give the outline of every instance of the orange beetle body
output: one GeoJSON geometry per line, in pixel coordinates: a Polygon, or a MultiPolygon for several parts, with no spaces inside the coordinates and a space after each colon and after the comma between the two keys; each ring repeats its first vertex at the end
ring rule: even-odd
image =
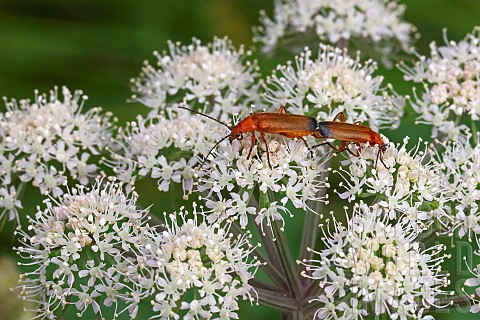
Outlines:
{"type": "Polygon", "coordinates": [[[343,142],[339,148],[334,147],[331,143],[327,142],[313,146],[316,147],[321,145],[328,144],[333,149],[341,152],[345,150],[348,151],[351,155],[359,157],[360,155],[360,143],[369,143],[370,146],[378,145],[379,147],[375,163],[375,167],[377,166],[377,162],[379,159],[386,168],[388,168],[382,157],[388,146],[382,139],[378,133],[374,131],[369,127],[361,125],[361,122],[356,122],[352,124],[344,122],[344,115],[341,111],[334,119],[333,121],[318,122],[318,132],[321,137],[329,139],[335,139],[343,142]],[[347,147],[348,142],[356,144],[357,148],[356,152],[354,152],[347,147]],[[340,117],[340,121],[334,121],[339,117],[340,117]]]}
{"type": "Polygon", "coordinates": [[[333,139],[339,140],[345,142],[349,142],[358,144],[363,143],[368,143],[372,146],[375,145],[379,145],[381,146],[385,144],[378,133],[374,131],[369,127],[358,124],[353,124],[335,121],[327,121],[325,122],[318,122],[318,131],[320,136],[324,138],[333,139]]]}
{"type": "Polygon", "coordinates": [[[315,118],[303,115],[286,113],[285,106],[280,106],[278,113],[269,113],[265,112],[259,113],[253,113],[241,121],[231,129],[231,133],[229,137],[230,141],[243,139],[243,134],[251,132],[251,146],[247,158],[250,157],[255,141],[255,131],[260,133],[260,137],[267,147],[267,159],[271,168],[268,149],[268,144],[265,138],[265,133],[282,135],[288,138],[297,138],[302,140],[306,146],[310,149],[304,137],[311,135],[318,137],[317,122],[315,118]]]}
{"type": "Polygon", "coordinates": [[[261,133],[279,134],[289,138],[300,138],[311,135],[315,135],[317,132],[317,122],[315,118],[302,115],[285,113],[285,109],[281,107],[278,113],[254,113],[242,120],[232,128],[229,140],[242,139],[242,133],[254,132],[256,131],[261,133]]]}

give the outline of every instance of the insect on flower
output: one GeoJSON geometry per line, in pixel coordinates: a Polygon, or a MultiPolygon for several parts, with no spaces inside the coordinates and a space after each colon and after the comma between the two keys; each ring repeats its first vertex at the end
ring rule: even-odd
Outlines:
{"type": "Polygon", "coordinates": [[[313,146],[312,149],[319,146],[326,144],[338,152],[347,151],[352,155],[358,157],[360,156],[360,143],[369,143],[370,146],[378,145],[379,147],[375,164],[376,168],[379,159],[388,170],[387,166],[383,160],[383,155],[386,151],[388,147],[388,144],[384,142],[379,134],[367,126],[363,126],[360,121],[352,123],[346,123],[344,113],[340,112],[334,117],[333,121],[319,121],[317,124],[317,132],[314,136],[318,138],[334,139],[342,141],[341,146],[337,148],[329,142],[326,142],[313,146]],[[348,148],[347,143],[354,143],[357,147],[355,152],[348,148]],[[338,118],[341,121],[337,121],[338,118]]]}
{"type": "Polygon", "coordinates": [[[355,143],[358,147],[360,143],[368,143],[380,146],[377,158],[386,166],[381,158],[381,154],[385,152],[388,145],[384,143],[379,134],[371,129],[370,127],[364,126],[358,121],[353,124],[345,123],[344,113],[341,112],[331,121],[318,122],[315,118],[308,116],[288,113],[285,107],[281,106],[277,113],[267,112],[262,112],[252,113],[235,125],[231,127],[219,120],[197,111],[184,107],[178,107],[193,112],[213,120],[227,127],[230,131],[230,133],[218,141],[210,150],[204,159],[206,159],[210,154],[220,143],[228,138],[231,142],[234,140],[242,140],[245,133],[252,133],[251,138],[251,146],[246,159],[250,158],[253,147],[256,139],[255,132],[259,132],[261,141],[267,146],[267,158],[270,169],[271,167],[270,158],[268,150],[268,144],[265,138],[265,133],[282,135],[288,138],[296,138],[302,140],[305,145],[313,154],[312,149],[319,146],[327,144],[333,149],[339,152],[346,150],[351,154],[355,156],[359,156],[359,150],[355,153],[347,148],[347,142],[355,143]],[[338,149],[329,142],[318,144],[311,149],[304,138],[308,136],[312,136],[319,139],[336,139],[342,141],[342,144],[338,149]],[[336,121],[339,117],[341,121],[336,121]]]}
{"type": "Polygon", "coordinates": [[[207,158],[217,145],[228,138],[231,142],[234,140],[242,140],[245,133],[252,133],[251,138],[251,146],[246,159],[250,158],[256,138],[255,132],[259,132],[261,141],[267,146],[267,157],[270,169],[272,168],[268,149],[268,144],[265,138],[265,133],[276,134],[282,135],[288,138],[297,138],[303,141],[307,148],[311,151],[304,137],[311,135],[319,138],[317,128],[317,122],[315,118],[303,115],[287,113],[285,106],[281,106],[277,113],[263,112],[252,113],[247,117],[232,127],[212,117],[185,107],[178,107],[204,116],[220,123],[229,129],[230,133],[217,142],[210,150],[205,158],[207,158]]]}

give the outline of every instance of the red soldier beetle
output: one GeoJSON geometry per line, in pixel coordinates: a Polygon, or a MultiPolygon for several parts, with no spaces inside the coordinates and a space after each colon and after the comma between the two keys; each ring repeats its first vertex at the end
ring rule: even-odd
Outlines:
{"type": "Polygon", "coordinates": [[[178,107],[202,115],[219,123],[230,129],[230,133],[215,144],[210,150],[205,158],[206,159],[217,145],[229,137],[230,143],[234,140],[242,140],[245,133],[251,133],[251,146],[247,158],[249,160],[256,139],[255,132],[260,132],[260,138],[266,147],[269,167],[272,168],[269,155],[268,144],[265,138],[265,133],[276,134],[282,135],[288,138],[297,138],[303,141],[306,146],[311,151],[304,137],[311,135],[315,136],[317,133],[317,122],[315,118],[303,115],[287,113],[285,107],[281,106],[277,113],[264,112],[252,113],[248,116],[232,127],[214,118],[200,112],[184,107],[178,107]]]}
{"type": "Polygon", "coordinates": [[[203,116],[204,116],[225,126],[230,130],[230,133],[217,142],[209,151],[205,158],[206,159],[220,143],[228,138],[231,142],[234,140],[243,140],[243,133],[251,133],[251,146],[247,158],[249,160],[256,139],[255,132],[260,132],[260,138],[266,147],[268,164],[272,168],[269,155],[268,144],[265,138],[265,133],[282,135],[288,138],[296,138],[302,140],[311,153],[313,148],[327,144],[333,149],[339,152],[346,150],[351,154],[358,157],[360,155],[358,150],[354,154],[347,146],[347,142],[355,143],[358,147],[362,143],[370,143],[370,145],[379,145],[379,150],[376,163],[377,165],[378,158],[387,167],[380,156],[385,152],[388,145],[384,143],[379,134],[369,127],[361,125],[361,121],[353,124],[345,123],[344,113],[340,112],[332,121],[317,122],[315,118],[308,116],[288,113],[283,105],[281,106],[277,113],[265,112],[252,113],[235,125],[231,127],[220,121],[203,113],[184,107],[178,107],[203,116]],[[329,142],[318,144],[311,149],[304,138],[310,136],[321,139],[335,139],[343,141],[339,149],[334,146],[329,142]],[[336,121],[339,117],[341,121],[336,121]]]}
{"type": "Polygon", "coordinates": [[[352,155],[358,157],[360,156],[360,152],[359,148],[361,143],[369,143],[370,146],[378,145],[379,147],[375,163],[376,168],[379,159],[388,170],[388,167],[383,160],[383,153],[387,151],[388,145],[382,139],[380,135],[367,126],[363,126],[361,120],[353,123],[345,123],[345,117],[343,112],[339,112],[334,118],[333,121],[318,121],[318,136],[314,137],[319,138],[334,139],[342,141],[342,145],[338,148],[334,146],[329,142],[318,144],[312,147],[313,148],[326,144],[338,152],[347,151],[352,155]],[[356,152],[354,152],[348,148],[347,144],[348,142],[353,143],[357,146],[356,152]],[[338,118],[341,121],[337,121],[338,118]]]}

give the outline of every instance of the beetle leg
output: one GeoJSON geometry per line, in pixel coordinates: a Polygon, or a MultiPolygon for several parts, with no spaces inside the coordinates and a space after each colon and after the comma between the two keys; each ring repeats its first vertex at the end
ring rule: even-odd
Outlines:
{"type": "MultiPolygon", "coordinates": [[[[341,147],[337,149],[338,153],[345,151],[346,151],[353,156],[358,157],[360,156],[360,153],[358,149],[354,153],[349,147],[348,149],[347,143],[346,141],[342,141],[342,143],[341,147]]],[[[357,143],[354,143],[359,147],[361,146],[357,143]]]]}
{"type": "Polygon", "coordinates": [[[359,156],[359,152],[355,153],[350,149],[348,148],[347,141],[342,141],[342,143],[340,147],[338,148],[332,147],[333,149],[337,151],[337,153],[342,153],[340,152],[346,151],[350,154],[354,156],[359,156]]]}
{"type": "Polygon", "coordinates": [[[383,160],[383,153],[381,147],[379,146],[375,163],[375,168],[377,168],[378,160],[382,161],[381,162],[388,171],[390,169],[385,163],[383,160]]]}
{"type": "Polygon", "coordinates": [[[264,143],[266,147],[267,157],[268,164],[270,168],[271,170],[272,168],[270,161],[269,150],[269,146],[265,138],[265,136],[263,132],[260,133],[261,139],[264,143]]]}
{"type": "MultiPolygon", "coordinates": [[[[342,141],[342,142],[341,146],[337,148],[330,143],[328,142],[324,143],[314,146],[315,147],[322,145],[327,144],[334,150],[338,152],[336,153],[342,153],[340,152],[346,151],[353,156],[358,157],[360,156],[360,152],[358,148],[356,151],[357,152],[354,152],[350,149],[347,146],[347,141],[342,141]]],[[[359,147],[361,146],[357,143],[355,144],[359,147]]]]}
{"type": "Polygon", "coordinates": [[[379,155],[379,158],[381,162],[388,171],[390,169],[385,163],[383,159],[382,155],[379,155]]]}
{"type": "Polygon", "coordinates": [[[289,113],[286,109],[284,105],[283,105],[279,107],[278,112],[279,113],[289,113]]]}
{"type": "Polygon", "coordinates": [[[250,159],[251,154],[254,146],[255,144],[255,134],[256,133],[252,132],[251,141],[251,145],[250,149],[248,153],[247,160],[250,159]]]}
{"type": "Polygon", "coordinates": [[[357,157],[360,157],[360,153],[361,147],[359,143],[356,143],[357,157]]]}
{"type": "Polygon", "coordinates": [[[356,152],[353,152],[351,149],[347,148],[346,149],[350,154],[356,157],[360,157],[360,145],[359,143],[355,143],[355,144],[357,148],[356,147],[356,152]]]}
{"type": "Polygon", "coordinates": [[[332,148],[337,151],[337,153],[343,152],[345,150],[351,151],[347,148],[347,143],[346,141],[342,141],[342,143],[340,147],[338,148],[332,148]]]}
{"type": "Polygon", "coordinates": [[[353,155],[354,156],[359,156],[359,152],[357,150],[357,153],[353,153],[347,146],[347,142],[346,141],[342,141],[342,143],[340,147],[336,147],[332,144],[330,142],[326,142],[319,144],[313,146],[312,149],[323,145],[327,145],[338,153],[340,153],[344,151],[346,151],[353,155]]]}
{"type": "Polygon", "coordinates": [[[325,143],[321,143],[313,146],[310,148],[313,149],[324,145],[328,145],[331,149],[336,150],[337,150],[337,148],[329,142],[323,142],[325,143]]]}
{"type": "Polygon", "coordinates": [[[337,121],[338,118],[340,118],[340,122],[345,122],[345,117],[344,112],[340,112],[334,117],[333,121],[337,121]]]}
{"type": "Polygon", "coordinates": [[[357,121],[352,124],[356,125],[362,125],[362,121],[357,121]]]}
{"type": "Polygon", "coordinates": [[[303,141],[304,144],[309,151],[313,159],[314,155],[312,148],[310,148],[305,139],[306,138],[300,137],[298,138],[302,141],[303,141]]]}

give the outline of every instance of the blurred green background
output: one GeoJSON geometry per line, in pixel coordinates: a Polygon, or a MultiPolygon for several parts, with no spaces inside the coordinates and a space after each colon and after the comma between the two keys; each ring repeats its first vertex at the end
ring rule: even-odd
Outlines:
{"type": "MultiPolygon", "coordinates": [[[[34,88],[44,93],[56,86],[66,85],[71,89],[82,89],[90,98],[87,107],[102,106],[105,110],[112,111],[120,120],[120,124],[133,119],[138,114],[145,114],[149,111],[141,105],[127,103],[130,93],[128,84],[130,78],[138,75],[142,62],[146,59],[152,60],[152,51],[165,49],[167,40],[189,43],[192,37],[197,37],[205,43],[211,41],[214,36],[228,36],[236,46],[244,43],[248,48],[252,47],[252,26],[258,25],[258,12],[264,8],[271,15],[274,1],[243,0],[151,1],[92,1],[0,0],[0,95],[12,98],[33,98],[34,88]]],[[[460,40],[476,25],[480,25],[480,0],[411,0],[405,2],[407,8],[405,18],[417,27],[421,37],[416,44],[420,53],[427,53],[429,41],[442,42],[442,28],[448,28],[449,39],[460,40]]],[[[0,277],[0,319],[20,319],[29,315],[14,310],[20,310],[21,306],[10,300],[15,297],[6,289],[12,285],[11,279],[16,277],[14,267],[6,257],[14,257],[11,247],[15,243],[8,226],[0,235],[0,269],[4,278],[0,277]]],[[[164,197],[159,201],[155,183],[145,182],[137,188],[148,188],[152,192],[142,194],[141,203],[146,206],[155,202],[154,210],[169,210],[175,206],[176,200],[166,201],[164,197]]],[[[410,136],[428,136],[429,128],[413,127],[414,115],[407,114],[400,129],[387,133],[392,141],[400,141],[407,131],[410,136]]],[[[265,319],[280,318],[276,312],[262,307],[251,308],[242,303],[240,319],[265,319]]],[[[261,72],[267,76],[277,64],[293,58],[285,53],[268,58],[255,51],[254,58],[258,59],[261,72]]],[[[381,68],[378,72],[402,94],[410,94],[411,84],[403,82],[398,70],[385,70],[381,68]]],[[[287,236],[299,241],[302,225],[301,217],[288,220],[287,236]]],[[[478,319],[479,315],[466,315],[460,311],[439,314],[436,319],[478,319]]],[[[457,262],[451,262],[450,268],[457,273],[466,268],[457,262]]],[[[25,199],[25,205],[32,215],[38,199],[33,199],[30,205],[25,199]]]]}

